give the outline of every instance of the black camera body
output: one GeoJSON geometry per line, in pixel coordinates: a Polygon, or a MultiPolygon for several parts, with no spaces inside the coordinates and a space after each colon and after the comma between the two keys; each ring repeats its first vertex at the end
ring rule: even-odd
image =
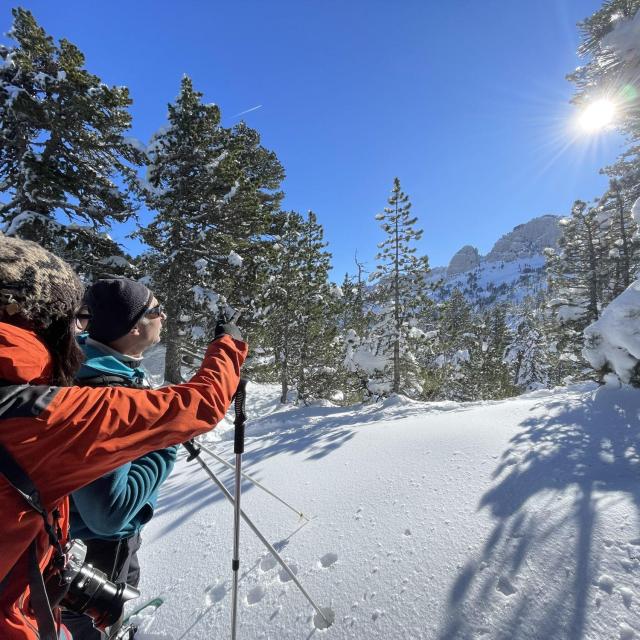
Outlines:
{"type": "Polygon", "coordinates": [[[77,613],[81,613],[91,617],[96,628],[103,631],[120,619],[126,602],[141,595],[137,589],[125,583],[115,583],[109,580],[106,574],[85,562],[87,547],[81,540],[70,540],[64,547],[64,565],[60,567],[53,567],[45,577],[45,587],[52,607],[57,605],[77,613]]]}

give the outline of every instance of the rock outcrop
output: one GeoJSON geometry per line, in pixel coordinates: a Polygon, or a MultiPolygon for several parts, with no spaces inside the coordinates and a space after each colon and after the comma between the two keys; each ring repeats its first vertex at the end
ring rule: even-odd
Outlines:
{"type": "Polygon", "coordinates": [[[480,256],[477,248],[470,245],[465,245],[453,256],[447,268],[447,276],[452,276],[472,270],[476,268],[480,265],[480,256]]]}
{"type": "Polygon", "coordinates": [[[533,219],[526,223],[517,226],[510,232],[501,237],[495,244],[489,254],[484,258],[487,262],[510,261],[528,257],[542,253],[546,247],[556,247],[560,236],[559,223],[559,217],[552,215],[545,215],[533,219]]]}

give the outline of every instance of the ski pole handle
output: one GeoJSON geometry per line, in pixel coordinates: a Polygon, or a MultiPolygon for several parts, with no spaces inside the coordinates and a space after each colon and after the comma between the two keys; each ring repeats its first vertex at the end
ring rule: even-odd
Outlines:
{"type": "Polygon", "coordinates": [[[246,417],[245,409],[246,391],[247,380],[242,378],[241,377],[234,399],[235,417],[234,424],[235,428],[234,439],[234,454],[242,454],[244,451],[245,427],[246,417]]]}
{"type": "Polygon", "coordinates": [[[196,442],[194,438],[186,442],[182,443],[185,448],[189,454],[186,461],[190,461],[200,456],[200,448],[196,442]]]}

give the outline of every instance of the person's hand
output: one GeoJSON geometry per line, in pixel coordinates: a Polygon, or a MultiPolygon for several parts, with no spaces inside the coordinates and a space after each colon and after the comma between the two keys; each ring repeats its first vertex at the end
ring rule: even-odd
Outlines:
{"type": "Polygon", "coordinates": [[[240,341],[244,341],[241,333],[239,329],[235,323],[231,321],[225,322],[219,321],[215,328],[214,336],[214,340],[218,339],[225,335],[229,335],[234,339],[240,341]]]}

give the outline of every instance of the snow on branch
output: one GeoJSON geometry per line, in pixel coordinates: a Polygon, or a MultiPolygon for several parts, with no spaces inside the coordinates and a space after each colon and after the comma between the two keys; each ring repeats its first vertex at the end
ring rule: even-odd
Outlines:
{"type": "Polygon", "coordinates": [[[585,347],[583,351],[583,355],[595,370],[615,373],[622,383],[632,382],[637,373],[638,365],[640,361],[640,280],[636,280],[621,294],[606,307],[600,318],[585,329],[585,347]]]}

